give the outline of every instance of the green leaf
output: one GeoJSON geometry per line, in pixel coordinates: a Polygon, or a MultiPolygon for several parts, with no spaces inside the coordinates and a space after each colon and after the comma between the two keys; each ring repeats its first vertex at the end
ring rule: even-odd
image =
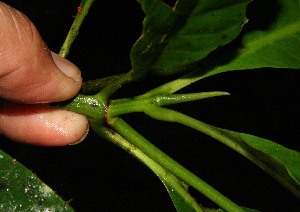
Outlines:
{"type": "Polygon", "coordinates": [[[281,145],[266,139],[251,135],[243,133],[235,132],[215,127],[198,121],[198,130],[220,141],[226,145],[230,147],[244,156],[253,162],[288,189],[296,196],[300,199],[300,153],[294,150],[289,149],[281,145]]]}
{"type": "Polygon", "coordinates": [[[176,188],[173,187],[172,184],[170,184],[166,181],[161,178],[160,178],[163,183],[165,186],[170,196],[175,207],[178,212],[186,212],[203,211],[203,210],[197,203],[194,199],[188,192],[187,187],[185,188],[181,185],[178,184],[183,184],[178,182],[176,188]],[[180,189],[177,188],[179,187],[180,189]]]}
{"type": "Polygon", "coordinates": [[[155,110],[150,108],[144,112],[151,117],[159,120],[179,123],[199,131],[219,141],[233,149],[253,162],[269,174],[288,189],[296,196],[300,199],[300,153],[296,151],[287,148],[269,140],[246,134],[231,131],[215,127],[195,119],[179,112],[165,108],[156,107],[155,110]]]}
{"type": "Polygon", "coordinates": [[[296,196],[300,199],[300,153],[294,150],[289,149],[281,145],[266,139],[244,133],[240,133],[226,130],[210,126],[212,130],[215,138],[220,141],[229,146],[253,162],[265,171],[292,192],[296,196]]]}
{"type": "MultiPolygon", "coordinates": [[[[295,192],[300,199],[300,153],[294,150],[289,149],[283,146],[269,140],[243,133],[239,133],[240,137],[245,144],[245,149],[249,148],[249,152],[256,157],[252,160],[257,160],[256,164],[262,163],[268,166],[265,171],[269,172],[270,168],[272,173],[279,177],[283,179],[286,185],[290,188],[295,188],[295,192]]],[[[263,170],[265,165],[262,165],[263,170]]],[[[233,134],[233,132],[230,133],[233,134]]]]}
{"type": "Polygon", "coordinates": [[[207,59],[205,64],[197,67],[194,71],[180,78],[165,84],[146,93],[146,96],[150,96],[160,94],[170,94],[176,92],[181,89],[206,77],[225,72],[232,71],[267,67],[282,68],[300,68],[300,0],[279,0],[281,7],[277,19],[269,29],[265,31],[256,31],[248,33],[244,36],[243,47],[236,50],[237,48],[221,50],[209,59],[207,59]],[[228,55],[236,55],[232,58],[228,58],[228,55]]]}
{"type": "MultiPolygon", "coordinates": [[[[215,212],[225,212],[225,210],[218,208],[219,209],[206,208],[197,203],[194,199],[188,192],[188,186],[181,182],[174,183],[173,181],[170,185],[167,181],[165,181],[160,178],[163,183],[165,186],[172,200],[175,207],[178,212],[192,212],[196,211],[215,212]],[[177,188],[180,187],[180,189],[177,188]]],[[[246,212],[260,212],[257,210],[244,207],[241,207],[242,210],[246,212]]]]}
{"type": "Polygon", "coordinates": [[[49,187],[36,177],[33,173],[1,150],[0,151],[0,211],[12,212],[15,211],[61,211],[59,212],[68,211],[73,211],[73,209],[50,189],[49,187]]]}
{"type": "MultiPolygon", "coordinates": [[[[239,49],[236,56],[227,64],[216,66],[216,61],[211,61],[213,69],[209,70],[205,76],[209,76],[220,73],[229,71],[250,69],[266,67],[281,68],[293,68],[297,69],[300,68],[300,0],[279,0],[281,7],[277,19],[270,27],[270,28],[264,31],[256,31],[246,34],[243,39],[243,47],[239,49]]],[[[221,59],[223,55],[219,55],[221,59]]]]}
{"type": "MultiPolygon", "coordinates": [[[[222,209],[205,209],[205,212],[226,212],[222,209]]],[[[246,207],[242,207],[242,209],[246,212],[260,212],[258,210],[247,208],[246,207]]]]}
{"type": "Polygon", "coordinates": [[[141,4],[146,16],[143,23],[143,34],[135,44],[132,49],[131,54],[131,60],[132,66],[136,73],[144,73],[150,71],[160,74],[171,74],[188,67],[206,57],[209,53],[217,48],[230,42],[239,34],[246,20],[245,13],[249,0],[178,0],[173,8],[169,6],[160,0],[138,0],[141,4]]]}

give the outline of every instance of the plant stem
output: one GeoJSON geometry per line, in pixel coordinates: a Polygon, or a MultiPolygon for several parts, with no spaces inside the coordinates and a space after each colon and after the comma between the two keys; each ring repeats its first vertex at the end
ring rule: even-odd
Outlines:
{"type": "Polygon", "coordinates": [[[191,76],[191,74],[187,74],[177,79],[166,83],[160,86],[149,91],[142,95],[140,96],[143,97],[147,97],[162,94],[170,94],[174,93],[187,86],[204,78],[203,76],[191,76]]]}
{"type": "Polygon", "coordinates": [[[235,132],[231,132],[227,130],[221,129],[210,125],[188,116],[179,112],[164,108],[153,106],[152,108],[148,107],[144,112],[153,118],[164,121],[175,122],[190,127],[203,133],[219,141],[237,152],[243,156],[248,159],[261,168],[270,175],[292,192],[293,194],[299,198],[299,189],[296,189],[290,181],[286,179],[285,175],[280,173],[270,160],[265,158],[268,156],[266,156],[258,150],[249,146],[238,137],[235,132]]]}
{"type": "Polygon", "coordinates": [[[144,112],[145,108],[150,107],[148,106],[152,107],[153,105],[158,106],[163,106],[167,105],[183,103],[193,101],[214,97],[220,96],[229,95],[229,93],[220,91],[213,91],[211,92],[190,93],[188,94],[179,94],[159,95],[153,96],[146,98],[141,98],[141,96],[138,96],[134,98],[128,99],[111,100],[108,112],[108,117],[116,117],[121,115],[124,114],[136,112],[144,112]]]}
{"type": "Polygon", "coordinates": [[[99,122],[103,122],[104,117],[106,108],[106,104],[107,102],[105,97],[100,98],[99,95],[96,99],[95,95],[93,96],[78,94],[75,98],[70,101],[63,102],[58,105],[59,107],[63,107],[65,109],[79,113],[84,115],[88,117],[88,118],[99,122]]]}
{"type": "Polygon", "coordinates": [[[152,144],[146,139],[132,128],[124,121],[120,118],[115,118],[109,121],[110,127],[112,127],[123,136],[151,158],[183,181],[190,185],[207,197],[224,209],[228,211],[244,211],[238,205],[234,203],[226,197],[216,190],[178,163],[152,144]]]}
{"type": "Polygon", "coordinates": [[[114,81],[109,84],[102,89],[99,93],[95,95],[95,97],[100,96],[101,99],[104,96],[108,99],[111,95],[117,91],[121,86],[132,81],[134,79],[133,76],[134,75],[133,70],[130,71],[126,73],[127,74],[122,75],[114,81]]]}
{"type": "Polygon", "coordinates": [[[79,7],[78,6],[78,11],[72,25],[64,42],[59,53],[59,55],[65,58],[66,58],[74,41],[78,34],[81,26],[93,2],[93,0],[82,0],[79,7]]]}
{"type": "Polygon", "coordinates": [[[147,155],[142,151],[127,140],[122,136],[113,130],[106,127],[99,127],[97,123],[96,127],[92,124],[93,129],[102,137],[109,141],[118,146],[139,160],[143,163],[149,168],[165,183],[167,183],[173,187],[171,188],[178,193],[195,211],[203,211],[193,197],[191,197],[187,191],[182,185],[180,180],[147,155]]]}
{"type": "Polygon", "coordinates": [[[216,128],[210,125],[193,118],[179,112],[170,109],[153,106],[152,108],[148,107],[144,112],[151,117],[156,119],[159,120],[178,123],[194,129],[203,133],[221,142],[242,155],[251,160],[251,157],[250,159],[247,151],[246,151],[242,148],[235,142],[234,142],[222,132],[217,130],[216,128]]]}
{"type": "Polygon", "coordinates": [[[100,91],[109,84],[112,83],[117,80],[125,76],[127,74],[120,74],[118,75],[114,75],[107,77],[99,79],[87,81],[88,82],[83,82],[83,84],[80,93],[85,94],[89,94],[96,93],[100,91]]]}

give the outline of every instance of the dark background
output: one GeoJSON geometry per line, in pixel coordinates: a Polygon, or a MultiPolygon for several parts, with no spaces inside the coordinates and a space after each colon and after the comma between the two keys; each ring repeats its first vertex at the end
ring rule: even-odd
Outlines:
{"type": "MultiPolygon", "coordinates": [[[[156,176],[136,160],[120,149],[90,132],[85,141],[76,146],[47,148],[17,144],[1,136],[1,148],[29,168],[66,200],[78,211],[175,211],[165,189],[156,176]]],[[[298,111],[300,104],[299,83],[300,75],[298,70],[282,70],[260,69],[260,70],[221,74],[201,81],[183,90],[182,92],[222,90],[230,92],[232,96],[215,98],[176,106],[176,109],[215,126],[256,135],[278,142],[285,146],[299,151],[300,128],[298,111]]],[[[265,211],[297,211],[300,207],[299,201],[260,169],[225,146],[196,131],[174,124],[159,122],[140,114],[126,115],[125,119],[151,141],[203,179],[240,205],[265,211]]],[[[102,1],[96,0],[68,57],[73,62],[81,69],[84,80],[88,80],[125,72],[130,69],[129,51],[132,45],[141,33],[142,12],[137,1],[102,1]]],[[[80,0],[16,0],[7,2],[26,14],[35,23],[43,38],[51,50],[58,52],[76,13],[80,0]]],[[[275,18],[278,7],[274,1],[258,0],[250,4],[248,15],[250,21],[244,30],[263,29],[275,18]]],[[[152,78],[145,82],[126,86],[119,91],[115,97],[129,97],[154,87],[168,79],[157,80],[152,78]]],[[[206,206],[215,206],[199,194],[199,201],[206,206]]]]}

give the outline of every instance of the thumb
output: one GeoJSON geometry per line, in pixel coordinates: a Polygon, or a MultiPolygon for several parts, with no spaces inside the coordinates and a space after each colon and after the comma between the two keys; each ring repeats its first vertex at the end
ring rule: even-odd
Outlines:
{"type": "Polygon", "coordinates": [[[25,15],[13,8],[1,2],[0,3],[0,90],[0,98],[4,98],[10,100],[29,103],[50,102],[55,102],[65,100],[70,98],[77,94],[81,86],[82,81],[79,69],[73,64],[67,60],[62,58],[56,54],[50,52],[40,36],[37,30],[33,24],[25,15]]]}

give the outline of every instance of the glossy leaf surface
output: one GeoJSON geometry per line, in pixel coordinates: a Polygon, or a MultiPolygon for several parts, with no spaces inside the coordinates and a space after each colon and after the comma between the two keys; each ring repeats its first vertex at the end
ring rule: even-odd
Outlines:
{"type": "Polygon", "coordinates": [[[289,149],[283,146],[269,140],[246,134],[240,132],[240,137],[244,143],[245,148],[256,158],[251,159],[258,164],[267,164],[267,168],[264,167],[264,165],[260,165],[263,169],[268,172],[275,178],[281,181],[282,180],[284,185],[300,198],[300,153],[294,150],[289,149]]]}
{"type": "Polygon", "coordinates": [[[2,151],[0,149],[0,211],[12,212],[17,211],[57,211],[61,212],[66,211],[73,211],[73,209],[50,189],[50,188],[39,179],[30,171],[18,162],[2,151]]]}
{"type": "Polygon", "coordinates": [[[213,50],[232,41],[240,32],[244,23],[246,23],[245,11],[249,0],[178,0],[173,8],[159,0],[138,0],[141,4],[146,16],[143,23],[143,34],[132,48],[131,55],[131,61],[133,69],[138,73],[150,71],[159,74],[172,74],[176,72],[187,68],[204,58],[213,50]]]}
{"type": "Polygon", "coordinates": [[[289,149],[281,145],[269,140],[248,134],[235,132],[218,128],[198,122],[202,130],[204,125],[206,129],[204,131],[199,130],[211,136],[225,144],[241,154],[253,162],[265,171],[293,193],[296,196],[300,199],[300,153],[294,150],[289,149]]]}
{"type": "MultiPolygon", "coordinates": [[[[212,69],[207,72],[206,76],[208,76],[224,72],[236,70],[241,70],[259,68],[267,67],[278,68],[291,68],[295,69],[300,68],[300,0],[279,0],[280,8],[276,21],[265,31],[258,31],[250,32],[243,37],[243,46],[235,53],[233,52],[237,50],[232,50],[232,54],[237,54],[227,63],[220,65],[215,65],[219,62],[211,61],[211,65],[212,69]]],[[[220,56],[217,60],[222,59],[222,55],[218,55],[220,56]]]]}

